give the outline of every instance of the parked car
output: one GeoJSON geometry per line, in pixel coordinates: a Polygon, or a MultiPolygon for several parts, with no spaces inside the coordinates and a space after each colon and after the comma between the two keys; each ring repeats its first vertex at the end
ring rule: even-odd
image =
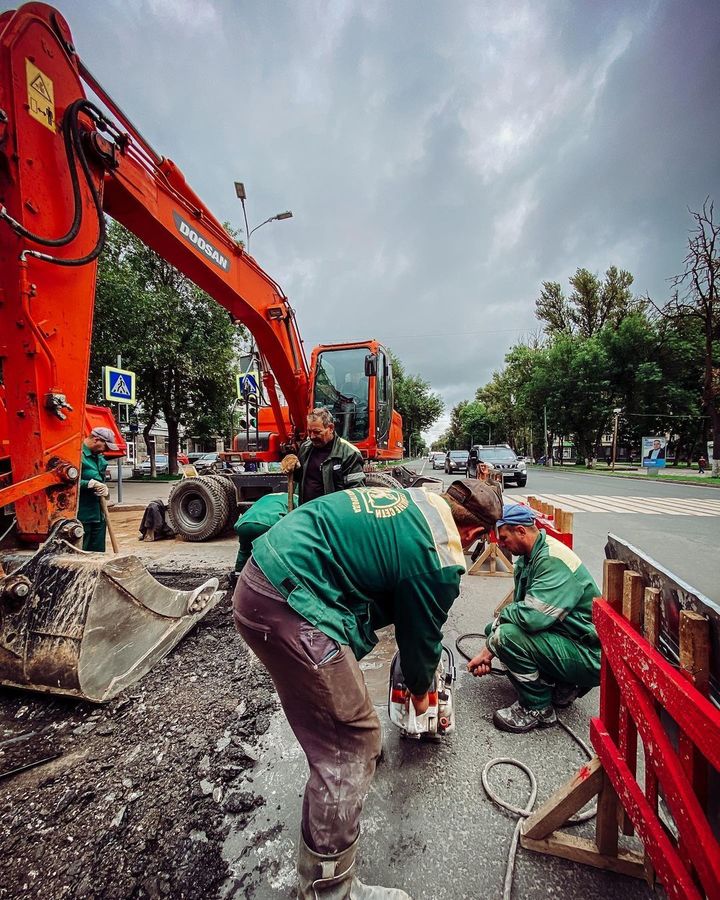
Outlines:
{"type": "Polygon", "coordinates": [[[445,474],[452,474],[456,472],[462,472],[467,473],[467,466],[469,454],[468,450],[451,450],[447,452],[445,459],[444,466],[445,474]]]}
{"type": "MultiPolygon", "coordinates": [[[[109,463],[105,475],[105,480],[109,482],[117,481],[117,461],[113,459],[108,461],[109,463]]],[[[123,481],[132,477],[134,469],[132,464],[126,461],[122,462],[122,475],[123,481]]]]}
{"type": "Polygon", "coordinates": [[[217,467],[219,462],[219,454],[216,452],[209,452],[201,455],[192,462],[199,474],[209,471],[217,467]]]}
{"type": "Polygon", "coordinates": [[[508,482],[513,482],[519,487],[524,487],[527,482],[527,464],[523,459],[519,459],[509,445],[494,445],[490,446],[476,445],[472,448],[477,451],[479,459],[493,467],[495,472],[502,476],[503,486],[508,482]]]}
{"type": "MultiPolygon", "coordinates": [[[[167,454],[156,454],[155,459],[157,475],[168,474],[169,470],[169,462],[167,454]]],[[[149,457],[137,465],[134,471],[142,475],[149,475],[151,470],[151,465],[149,457]]]]}
{"type": "Polygon", "coordinates": [[[444,469],[445,458],[446,454],[441,451],[439,452],[434,452],[430,454],[430,459],[432,466],[432,470],[439,469],[444,469]]]}

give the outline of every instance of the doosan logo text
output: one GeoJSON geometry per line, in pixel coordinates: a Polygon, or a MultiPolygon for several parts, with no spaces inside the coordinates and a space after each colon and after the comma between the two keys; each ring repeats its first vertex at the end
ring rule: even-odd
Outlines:
{"type": "Polygon", "coordinates": [[[230,262],[209,240],[199,233],[177,213],[173,211],[173,215],[176,226],[182,236],[204,254],[221,269],[226,272],[230,270],[230,262]]]}

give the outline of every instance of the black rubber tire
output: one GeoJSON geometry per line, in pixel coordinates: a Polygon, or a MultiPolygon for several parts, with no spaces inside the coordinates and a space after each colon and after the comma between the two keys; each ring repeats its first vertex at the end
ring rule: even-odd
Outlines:
{"type": "Polygon", "coordinates": [[[230,504],[226,487],[215,476],[199,476],[197,477],[184,479],[172,489],[168,502],[168,516],[171,526],[179,537],[186,541],[193,542],[205,541],[219,534],[227,525],[230,504]]]}
{"type": "Polygon", "coordinates": [[[371,472],[365,474],[365,485],[368,487],[380,487],[396,489],[402,489],[402,486],[400,482],[392,476],[383,472],[371,472]]]}
{"type": "Polygon", "coordinates": [[[516,485],[519,487],[525,487],[527,483],[527,477],[523,478],[517,478],[516,481],[516,485]]]}
{"type": "Polygon", "coordinates": [[[226,527],[230,528],[234,526],[239,514],[238,507],[237,493],[234,485],[230,478],[220,473],[215,473],[207,476],[215,479],[221,485],[227,496],[228,500],[228,515],[226,527]]]}

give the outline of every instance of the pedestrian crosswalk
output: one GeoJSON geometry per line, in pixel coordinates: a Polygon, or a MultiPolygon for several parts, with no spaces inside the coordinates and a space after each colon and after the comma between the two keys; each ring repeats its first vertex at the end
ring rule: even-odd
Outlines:
{"type": "MultiPolygon", "coordinates": [[[[702,517],[720,517],[720,498],[660,498],[624,496],[576,495],[544,493],[529,495],[571,513],[607,513],[702,517]]],[[[528,495],[518,493],[514,490],[505,490],[505,501],[527,502],[528,495]]]]}

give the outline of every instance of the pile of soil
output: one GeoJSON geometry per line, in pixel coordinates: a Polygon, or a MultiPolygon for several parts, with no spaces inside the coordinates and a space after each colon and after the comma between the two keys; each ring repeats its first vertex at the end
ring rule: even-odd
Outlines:
{"type": "MultiPolygon", "coordinates": [[[[0,840],[3,874],[0,884],[0,898],[38,897],[67,898],[216,898],[229,872],[221,851],[228,829],[245,827],[264,800],[251,790],[257,740],[267,729],[278,702],[266,671],[249,653],[233,626],[228,595],[182,642],[143,679],[103,707],[62,698],[5,690],[0,695],[0,787],[0,840]],[[32,767],[7,775],[22,765],[39,762],[32,767]]],[[[199,583],[201,575],[193,573],[192,585],[199,583]]]]}

